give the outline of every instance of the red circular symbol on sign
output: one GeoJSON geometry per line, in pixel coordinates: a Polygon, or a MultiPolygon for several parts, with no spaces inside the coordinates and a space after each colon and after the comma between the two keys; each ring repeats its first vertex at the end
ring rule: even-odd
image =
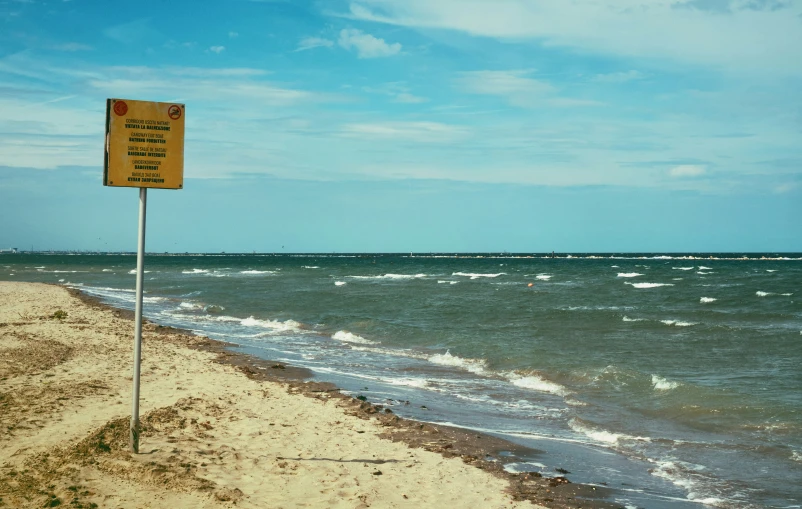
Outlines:
{"type": "Polygon", "coordinates": [[[127,104],[123,101],[116,101],[113,108],[114,112],[119,116],[122,116],[126,114],[128,110],[128,108],[127,104]]]}
{"type": "Polygon", "coordinates": [[[171,119],[176,120],[180,118],[182,114],[182,111],[180,106],[176,105],[171,105],[168,110],[168,115],[171,119]]]}

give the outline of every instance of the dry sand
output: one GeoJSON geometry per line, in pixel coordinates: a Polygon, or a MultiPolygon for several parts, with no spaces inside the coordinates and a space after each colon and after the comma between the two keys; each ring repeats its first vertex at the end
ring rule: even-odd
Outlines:
{"type": "Polygon", "coordinates": [[[225,363],[220,347],[210,348],[211,341],[147,323],[143,336],[141,405],[142,433],[139,455],[129,454],[127,445],[130,408],[133,322],[123,312],[86,303],[63,288],[39,284],[0,282],[0,507],[232,507],[288,508],[293,507],[515,508],[536,507],[521,496],[526,489],[543,497],[560,489],[560,481],[535,485],[493,474],[493,466],[473,455],[454,450],[459,438],[437,428],[399,419],[390,413],[338,394],[332,389],[266,379],[269,366],[239,362],[225,363]],[[414,427],[415,438],[397,441],[414,427]],[[61,319],[52,316],[59,309],[67,314],[61,319]]]}

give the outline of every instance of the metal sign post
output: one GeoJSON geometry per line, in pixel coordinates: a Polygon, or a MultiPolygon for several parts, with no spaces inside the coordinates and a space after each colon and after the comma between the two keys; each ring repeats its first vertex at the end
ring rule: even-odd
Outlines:
{"type": "Polygon", "coordinates": [[[139,403],[140,381],[141,349],[142,320],[143,286],[144,264],[147,193],[147,188],[140,188],[139,201],[138,240],[136,278],[135,325],[133,370],[132,412],[129,430],[129,443],[131,450],[135,453],[139,453],[139,436],[140,432],[139,421],[139,403]]]}
{"type": "Polygon", "coordinates": [[[183,188],[185,106],[180,104],[114,99],[108,99],[106,111],[106,135],[103,182],[106,187],[139,187],[139,213],[136,282],[135,323],[133,369],[132,408],[129,435],[129,444],[132,451],[138,454],[140,433],[139,409],[142,327],[147,188],[178,189],[183,188]]]}

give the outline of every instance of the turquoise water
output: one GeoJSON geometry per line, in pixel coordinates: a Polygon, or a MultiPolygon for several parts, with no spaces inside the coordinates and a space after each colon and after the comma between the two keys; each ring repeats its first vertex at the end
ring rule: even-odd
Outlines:
{"type": "MultiPolygon", "coordinates": [[[[239,344],[250,353],[311,368],[317,377],[378,402],[396,404],[397,414],[493,432],[543,452],[514,460],[507,468],[556,474],[556,468],[568,468],[572,481],[605,483],[615,490],[614,500],[631,507],[801,507],[802,495],[802,254],[732,255],[578,255],[574,256],[502,255],[224,255],[147,256],[145,314],[156,322],[184,327],[239,344]]],[[[133,307],[135,256],[114,255],[21,255],[0,255],[0,279],[49,282],[75,287],[121,307],[133,307]]]]}

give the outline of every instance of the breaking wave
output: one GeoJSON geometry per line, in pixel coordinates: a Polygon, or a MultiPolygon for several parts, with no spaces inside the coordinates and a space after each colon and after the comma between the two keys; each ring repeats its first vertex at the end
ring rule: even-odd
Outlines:
{"type": "Polygon", "coordinates": [[[496,273],[494,274],[490,273],[486,274],[478,273],[472,273],[456,272],[451,274],[453,276],[457,276],[470,277],[470,279],[476,279],[484,277],[489,278],[494,278],[502,275],[506,275],[506,273],[496,273]]]}
{"type": "Polygon", "coordinates": [[[624,283],[632,286],[635,288],[642,289],[646,289],[659,287],[666,286],[674,286],[674,284],[662,283],[628,283],[628,282],[624,283]]]}
{"type": "Polygon", "coordinates": [[[680,327],[686,327],[696,325],[696,323],[677,320],[661,320],[661,324],[662,323],[666,325],[680,327]]]}
{"type": "Polygon", "coordinates": [[[536,374],[530,374],[508,373],[507,377],[513,385],[523,388],[530,389],[537,391],[564,396],[568,393],[567,389],[561,385],[547,380],[536,374]]]}
{"type": "Polygon", "coordinates": [[[423,278],[427,276],[426,274],[416,274],[412,275],[402,274],[395,274],[389,273],[384,275],[372,276],[345,276],[352,279],[365,280],[381,280],[385,279],[396,280],[401,280],[418,279],[423,278]]]}
{"type": "Polygon", "coordinates": [[[367,345],[374,345],[379,344],[379,342],[366,339],[358,335],[354,334],[350,332],[341,330],[332,335],[332,339],[343,342],[367,345]]]}
{"type": "Polygon", "coordinates": [[[653,374],[651,377],[652,384],[655,390],[660,390],[662,391],[674,389],[678,387],[679,383],[674,381],[670,381],[665,378],[653,374]]]}
{"type": "Polygon", "coordinates": [[[486,361],[483,359],[467,359],[452,355],[448,350],[443,354],[436,354],[429,357],[428,361],[434,364],[460,368],[476,374],[484,374],[486,371],[486,361]]]}

